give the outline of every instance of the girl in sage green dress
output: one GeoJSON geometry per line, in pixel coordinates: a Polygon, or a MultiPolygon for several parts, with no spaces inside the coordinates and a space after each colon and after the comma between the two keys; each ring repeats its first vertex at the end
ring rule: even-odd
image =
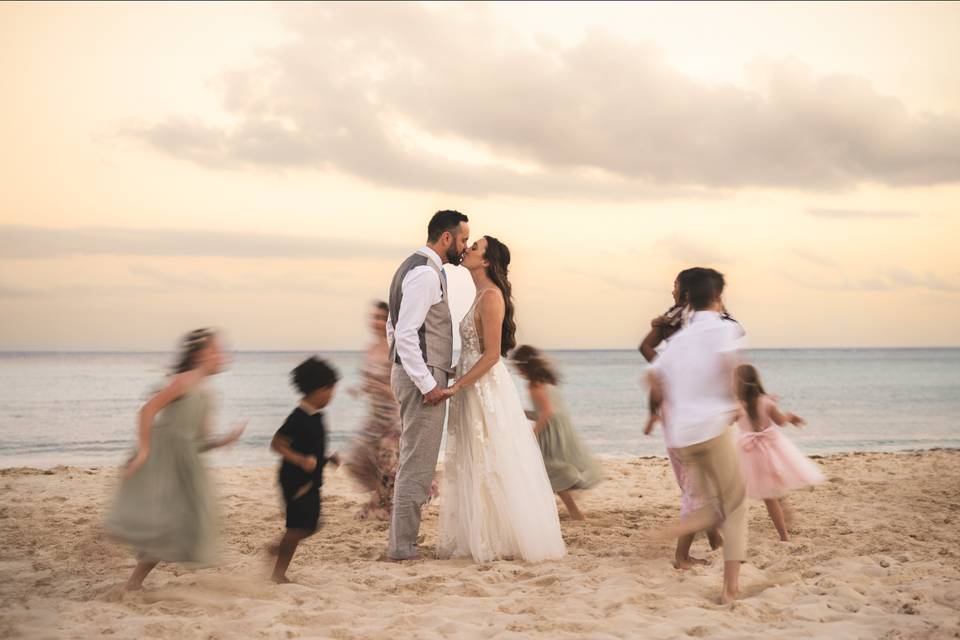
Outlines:
{"type": "Polygon", "coordinates": [[[209,399],[203,383],[207,376],[218,373],[226,363],[216,332],[201,328],[185,336],[180,357],[168,384],[148,401],[139,412],[138,449],[124,469],[122,481],[106,524],[110,534],[133,547],[139,560],[126,586],[130,590],[139,589],[148,573],[161,561],[206,565],[213,562],[216,544],[216,522],[214,496],[208,475],[199,454],[203,451],[227,445],[237,440],[243,431],[242,425],[221,439],[209,440],[207,432],[209,399]]]}
{"type": "Polygon", "coordinates": [[[540,447],[545,467],[552,487],[564,503],[572,520],[585,520],[575,501],[571,492],[594,487],[602,478],[602,471],[598,462],[585,447],[573,426],[557,388],[559,379],[552,367],[539,350],[529,345],[522,345],[513,352],[512,359],[515,366],[528,383],[529,392],[535,408],[528,416],[531,420],[535,420],[534,431],[540,447]]]}

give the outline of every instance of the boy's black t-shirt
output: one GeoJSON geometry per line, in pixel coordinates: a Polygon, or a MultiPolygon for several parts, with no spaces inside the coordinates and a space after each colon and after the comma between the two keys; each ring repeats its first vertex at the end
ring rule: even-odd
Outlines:
{"type": "Polygon", "coordinates": [[[297,407],[278,430],[275,436],[281,436],[288,440],[292,449],[303,455],[313,455],[317,460],[317,468],[311,473],[306,472],[303,468],[284,459],[280,469],[280,484],[286,490],[297,490],[313,479],[317,488],[321,487],[323,470],[326,459],[326,431],[322,413],[310,415],[301,407],[297,407]]]}

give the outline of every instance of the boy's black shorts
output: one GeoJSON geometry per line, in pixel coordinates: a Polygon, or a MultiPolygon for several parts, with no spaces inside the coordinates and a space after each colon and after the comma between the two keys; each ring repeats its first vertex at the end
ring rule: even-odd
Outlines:
{"type": "Polygon", "coordinates": [[[286,504],[286,529],[298,529],[313,532],[318,528],[321,506],[319,486],[315,486],[298,496],[302,488],[290,492],[284,486],[284,497],[286,504]]]}

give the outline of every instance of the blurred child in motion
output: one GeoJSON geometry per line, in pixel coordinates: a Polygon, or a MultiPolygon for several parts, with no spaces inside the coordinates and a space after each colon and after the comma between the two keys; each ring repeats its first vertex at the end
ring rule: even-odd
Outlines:
{"type": "Polygon", "coordinates": [[[207,472],[200,458],[200,452],[230,444],[238,439],[244,430],[241,425],[221,439],[208,439],[210,400],[204,385],[206,378],[224,369],[226,359],[217,333],[209,329],[199,329],[185,335],[177,363],[168,384],[148,401],[139,412],[138,449],[123,471],[123,478],[106,524],[112,535],[133,547],[137,554],[138,562],[126,585],[129,590],[139,589],[147,576],[160,561],[209,565],[214,561],[217,535],[214,494],[207,472]]]}
{"type": "Polygon", "coordinates": [[[535,347],[523,345],[515,350],[511,357],[516,368],[528,383],[528,388],[535,410],[529,417],[535,421],[534,430],[553,491],[558,494],[569,512],[571,519],[581,521],[585,519],[574,499],[572,491],[592,488],[603,478],[600,465],[584,445],[574,427],[557,388],[559,378],[551,365],[535,347]]]}
{"type": "Polygon", "coordinates": [[[324,467],[327,462],[339,463],[338,456],[326,456],[327,436],[322,410],[331,402],[339,374],[325,361],[311,357],[296,367],[291,373],[293,384],[302,395],[300,402],[274,436],[270,446],[282,459],[279,475],[279,481],[286,507],[286,531],[277,545],[270,548],[277,557],[271,580],[278,583],[289,583],[286,572],[300,541],[314,534],[318,527],[321,508],[320,497],[324,467]]]}
{"type": "Polygon", "coordinates": [[[782,541],[789,541],[785,511],[781,501],[787,492],[824,481],[824,477],[818,466],[800,452],[797,448],[778,428],[788,423],[801,428],[806,422],[795,414],[781,411],[772,397],[767,395],[757,370],[752,365],[744,364],[736,369],[736,392],[741,405],[738,421],[740,432],[739,440],[741,465],[748,498],[764,500],[769,515],[782,541]]]}

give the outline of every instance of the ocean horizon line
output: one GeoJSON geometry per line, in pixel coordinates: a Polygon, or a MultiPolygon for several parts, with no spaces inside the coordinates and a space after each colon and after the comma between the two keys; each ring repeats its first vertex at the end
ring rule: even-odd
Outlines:
{"type": "MultiPolygon", "coordinates": [[[[815,346],[793,347],[747,347],[745,351],[929,351],[960,350],[960,345],[944,346],[815,346]]],[[[0,349],[0,356],[17,355],[131,355],[142,354],[146,355],[171,353],[172,349],[102,349],[55,350],[33,349],[11,350],[0,349]]],[[[325,353],[340,353],[349,354],[364,353],[366,349],[322,348],[286,348],[282,349],[234,349],[231,353],[252,354],[325,353]]],[[[638,353],[637,348],[561,348],[541,347],[544,351],[556,353],[638,353]]]]}

